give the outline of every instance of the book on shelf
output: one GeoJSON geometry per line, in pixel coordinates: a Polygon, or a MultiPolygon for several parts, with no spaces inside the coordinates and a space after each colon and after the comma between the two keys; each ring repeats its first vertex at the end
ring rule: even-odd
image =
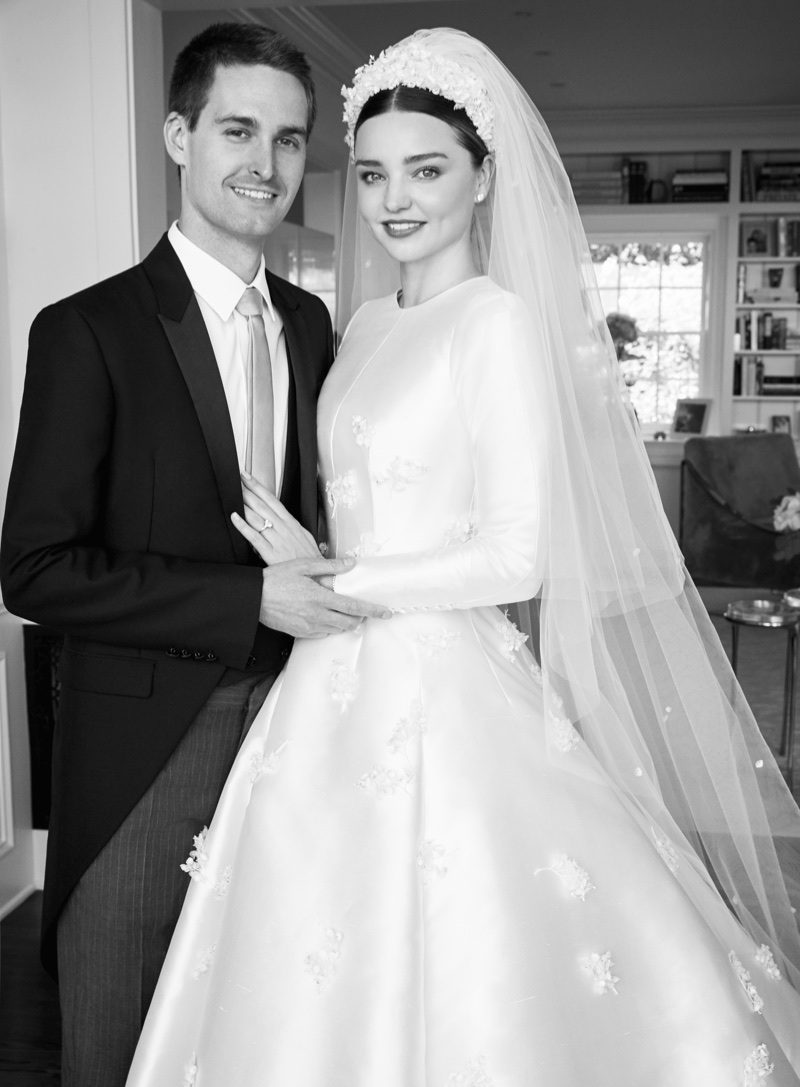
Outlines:
{"type": "Polygon", "coordinates": [[[792,286],[780,287],[759,287],[751,288],[748,292],[748,296],[754,304],[792,304],[797,303],[798,297],[797,292],[792,286]]]}
{"type": "Polygon", "coordinates": [[[766,163],[759,171],[756,186],[755,198],[757,202],[773,202],[783,200],[800,200],[800,162],[790,162],[788,163],[766,163]]]}
{"type": "Polygon", "coordinates": [[[698,169],[696,170],[678,170],[672,175],[671,186],[672,198],[673,202],[719,202],[728,200],[729,177],[727,171],[723,169],[698,169]]]}
{"type": "Polygon", "coordinates": [[[741,173],[741,199],[745,202],[750,202],[754,199],[755,187],[755,178],[751,154],[747,151],[742,152],[741,173]]]}

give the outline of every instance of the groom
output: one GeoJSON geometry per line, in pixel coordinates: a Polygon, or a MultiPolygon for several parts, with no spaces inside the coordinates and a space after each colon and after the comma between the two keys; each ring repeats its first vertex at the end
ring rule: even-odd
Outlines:
{"type": "Polygon", "coordinates": [[[2,587],[10,610],[65,633],[43,921],[43,961],[59,975],[63,1020],[63,1087],[121,1087],[184,895],[187,877],[180,869],[196,835],[210,820],[237,747],[291,649],[292,638],[348,629],[386,611],[323,590],[317,579],[352,564],[318,559],[292,560],[263,569],[230,518],[243,513],[240,473],[259,452],[285,505],[313,533],[317,523],[315,412],[317,393],[332,359],[332,327],[321,301],[264,270],[262,244],[288,211],[301,183],[316,101],[305,57],[278,33],[258,25],[217,24],[194,38],[179,56],[173,73],[165,140],[181,179],[181,217],[140,265],[44,310],[32,326],[25,391],[2,540],[2,587]]]}

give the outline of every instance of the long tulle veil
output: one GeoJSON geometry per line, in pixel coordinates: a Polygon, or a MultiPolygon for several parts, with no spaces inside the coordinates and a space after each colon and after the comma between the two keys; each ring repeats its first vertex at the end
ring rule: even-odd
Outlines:
{"type": "MultiPolygon", "coordinates": [[[[632,815],[724,943],[724,926],[718,925],[720,895],[758,945],[768,944],[781,970],[800,988],[800,946],[796,910],[800,903],[800,814],[745,700],[667,524],[647,457],[621,382],[598,293],[586,238],[565,170],[545,124],[520,84],[485,46],[459,31],[439,29],[416,32],[414,43],[458,63],[481,78],[494,107],[495,178],[490,196],[474,222],[474,244],[481,269],[497,284],[524,299],[539,340],[531,359],[538,394],[547,402],[553,437],[548,457],[549,513],[541,542],[544,572],[540,598],[518,604],[519,621],[538,643],[545,702],[549,757],[568,769],[574,746],[586,743],[632,815]]],[[[397,270],[357,217],[352,166],[346,199],[340,291],[340,332],[361,302],[387,294],[399,285],[397,270]]]]}

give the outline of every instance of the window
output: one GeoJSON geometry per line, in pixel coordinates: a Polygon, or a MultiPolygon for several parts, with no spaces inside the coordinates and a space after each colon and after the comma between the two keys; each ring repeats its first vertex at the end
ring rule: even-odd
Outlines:
{"type": "Polygon", "coordinates": [[[668,424],[672,419],[677,399],[699,396],[701,388],[700,367],[705,345],[706,245],[702,236],[692,238],[681,236],[599,237],[593,232],[590,248],[605,313],[621,313],[635,320],[639,335],[635,342],[617,344],[622,368],[642,428],[652,431],[668,424]]]}

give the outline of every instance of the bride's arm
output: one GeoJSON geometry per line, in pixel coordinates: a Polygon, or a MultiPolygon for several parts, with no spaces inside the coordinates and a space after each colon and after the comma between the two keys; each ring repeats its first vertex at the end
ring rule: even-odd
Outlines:
{"type": "Polygon", "coordinates": [[[454,335],[450,362],[453,385],[470,438],[475,477],[475,502],[470,515],[476,530],[472,539],[449,545],[435,552],[361,558],[353,569],[335,577],[334,591],[399,609],[448,607],[463,608],[516,601],[534,596],[541,585],[539,556],[540,528],[546,515],[545,464],[548,448],[545,369],[541,362],[544,344],[523,304],[513,295],[491,293],[461,319],[454,335]]]}

